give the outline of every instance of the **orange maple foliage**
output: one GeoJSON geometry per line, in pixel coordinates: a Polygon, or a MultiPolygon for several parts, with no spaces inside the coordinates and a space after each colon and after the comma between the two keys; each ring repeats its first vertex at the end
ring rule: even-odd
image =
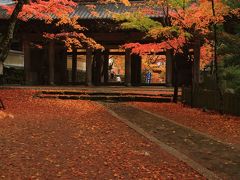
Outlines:
{"type": "MultiPolygon", "coordinates": [[[[72,11],[73,13],[74,8],[77,4],[75,2],[67,0],[53,0],[47,1],[43,0],[39,0],[37,1],[33,1],[25,2],[21,11],[18,15],[18,18],[23,21],[27,21],[32,18],[37,19],[43,20],[48,23],[52,22],[55,19],[59,19],[66,18],[72,11]]],[[[2,8],[6,9],[8,14],[11,15],[13,12],[16,6],[14,5],[1,5],[2,8]]],[[[18,3],[18,1],[15,2],[18,3]]]]}

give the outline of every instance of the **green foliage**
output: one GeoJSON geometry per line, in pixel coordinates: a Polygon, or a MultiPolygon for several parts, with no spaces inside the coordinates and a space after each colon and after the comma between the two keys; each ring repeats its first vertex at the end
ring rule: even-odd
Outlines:
{"type": "Polygon", "coordinates": [[[239,66],[240,64],[240,56],[239,55],[231,54],[227,54],[229,55],[225,55],[223,58],[223,67],[235,66],[239,66]]]}
{"type": "Polygon", "coordinates": [[[229,57],[229,55],[240,55],[240,48],[239,50],[240,44],[240,35],[235,35],[223,32],[219,36],[219,41],[218,54],[224,56],[229,57]]]}
{"type": "Polygon", "coordinates": [[[240,6],[240,1],[238,0],[222,0],[222,1],[232,8],[239,8],[240,6]]]}
{"type": "Polygon", "coordinates": [[[22,69],[8,68],[4,68],[4,73],[3,77],[2,75],[0,79],[1,83],[8,84],[23,84],[24,80],[24,70],[22,69]]]}
{"type": "Polygon", "coordinates": [[[235,28],[236,34],[240,35],[240,24],[236,24],[235,28]]]}
{"type": "Polygon", "coordinates": [[[188,6],[193,2],[197,2],[194,0],[169,0],[168,3],[174,8],[184,8],[188,6]]]}
{"type": "Polygon", "coordinates": [[[158,26],[153,28],[148,32],[148,36],[149,35],[154,38],[156,39],[164,37],[166,38],[170,38],[175,37],[179,35],[179,28],[175,26],[164,26],[166,27],[160,26],[158,26]]]}
{"type": "Polygon", "coordinates": [[[219,37],[219,43],[218,54],[221,58],[222,60],[220,70],[220,74],[222,81],[222,82],[224,89],[231,89],[235,91],[233,92],[240,94],[240,44],[240,35],[228,34],[230,33],[223,32],[219,37]]]}
{"type": "Polygon", "coordinates": [[[140,13],[136,13],[138,12],[134,13],[130,13],[116,14],[114,15],[114,19],[119,22],[123,22],[121,24],[121,28],[124,29],[135,29],[143,32],[147,32],[151,29],[155,27],[161,27],[161,25],[160,23],[149,18],[140,13]]]}
{"type": "Polygon", "coordinates": [[[223,80],[225,81],[225,85],[227,89],[232,89],[236,92],[234,93],[238,93],[240,94],[240,66],[230,66],[226,68],[224,68],[223,75],[223,80]]]}

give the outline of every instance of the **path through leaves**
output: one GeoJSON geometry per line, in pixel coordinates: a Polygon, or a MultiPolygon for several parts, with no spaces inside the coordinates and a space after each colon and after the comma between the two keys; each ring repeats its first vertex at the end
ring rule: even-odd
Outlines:
{"type": "Polygon", "coordinates": [[[181,104],[167,103],[155,103],[135,102],[130,104],[132,104],[138,107],[152,112],[170,119],[176,122],[214,137],[220,140],[240,147],[240,117],[227,115],[220,115],[219,113],[208,111],[210,112],[204,112],[200,109],[187,107],[181,104]]]}

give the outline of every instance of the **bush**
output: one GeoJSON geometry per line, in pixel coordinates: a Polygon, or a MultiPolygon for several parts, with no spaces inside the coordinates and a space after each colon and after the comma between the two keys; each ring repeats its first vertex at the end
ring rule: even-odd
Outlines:
{"type": "Polygon", "coordinates": [[[8,68],[4,67],[4,76],[3,74],[1,82],[4,84],[24,84],[24,70],[22,69],[8,68]]]}

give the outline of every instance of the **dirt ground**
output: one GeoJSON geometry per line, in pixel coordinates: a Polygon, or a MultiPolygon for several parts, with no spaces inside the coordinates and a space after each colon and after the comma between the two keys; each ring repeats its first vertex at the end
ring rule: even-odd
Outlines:
{"type": "Polygon", "coordinates": [[[0,120],[0,178],[5,179],[77,179],[81,178],[94,179],[205,179],[190,167],[185,164],[161,149],[156,145],[137,133],[108,113],[104,107],[94,102],[86,101],[64,100],[53,100],[32,98],[33,90],[15,89],[10,90],[0,90],[0,96],[7,108],[4,112],[11,115],[0,120]]]}

